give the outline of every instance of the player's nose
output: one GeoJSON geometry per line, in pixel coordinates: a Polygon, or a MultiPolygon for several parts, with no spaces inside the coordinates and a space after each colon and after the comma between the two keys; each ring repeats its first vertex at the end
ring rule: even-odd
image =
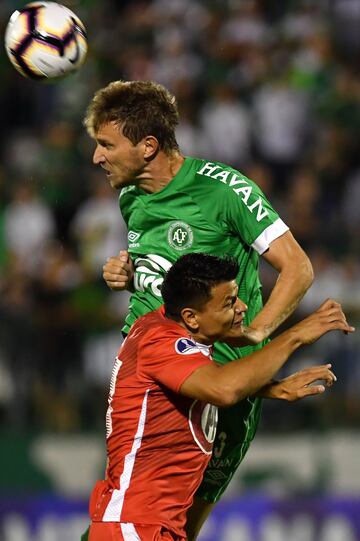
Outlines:
{"type": "Polygon", "coordinates": [[[94,152],[93,157],[93,163],[96,165],[98,165],[104,162],[105,160],[103,154],[99,145],[97,145],[94,152]]]}
{"type": "Polygon", "coordinates": [[[239,313],[246,312],[248,307],[247,306],[241,299],[237,298],[235,305],[235,309],[237,313],[239,313]]]}

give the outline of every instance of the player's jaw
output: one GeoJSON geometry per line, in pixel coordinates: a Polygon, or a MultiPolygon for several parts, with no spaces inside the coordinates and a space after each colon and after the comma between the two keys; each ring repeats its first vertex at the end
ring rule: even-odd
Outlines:
{"type": "Polygon", "coordinates": [[[107,180],[112,188],[116,189],[120,189],[127,186],[131,185],[136,184],[136,176],[135,172],[131,172],[130,170],[127,170],[118,166],[114,168],[108,168],[102,167],[105,171],[107,180]]]}

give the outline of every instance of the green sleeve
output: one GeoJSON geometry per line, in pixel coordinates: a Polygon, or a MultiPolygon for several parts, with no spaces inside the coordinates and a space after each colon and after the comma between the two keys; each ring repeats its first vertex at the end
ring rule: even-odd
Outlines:
{"type": "Polygon", "coordinates": [[[200,172],[204,182],[211,183],[212,196],[208,200],[208,213],[214,212],[226,226],[230,234],[238,235],[244,243],[254,248],[259,253],[263,253],[270,242],[288,230],[286,226],[256,183],[232,168],[218,164],[207,163],[200,172]]]}

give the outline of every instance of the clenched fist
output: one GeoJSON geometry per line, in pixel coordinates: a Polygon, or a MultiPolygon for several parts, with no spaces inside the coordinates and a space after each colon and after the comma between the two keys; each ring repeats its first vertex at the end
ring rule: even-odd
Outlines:
{"type": "Polygon", "coordinates": [[[116,291],[127,290],[131,290],[133,281],[134,269],[130,256],[126,250],[121,250],[117,256],[110,257],[108,259],[103,267],[103,277],[109,288],[116,291]]]}

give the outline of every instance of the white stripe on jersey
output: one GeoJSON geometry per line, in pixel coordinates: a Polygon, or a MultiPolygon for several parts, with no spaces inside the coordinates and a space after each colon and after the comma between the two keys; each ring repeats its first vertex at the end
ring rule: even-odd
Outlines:
{"type": "Polygon", "coordinates": [[[121,523],[120,525],[122,534],[124,539],[124,541],[141,541],[141,540],[137,532],[133,523],[121,523]]]}
{"type": "Polygon", "coordinates": [[[120,522],[120,519],[124,502],[125,494],[130,484],[131,477],[136,458],[136,454],[141,445],[143,433],[144,431],[146,418],[148,394],[150,390],[149,388],[145,393],[143,401],[136,434],[135,435],[131,451],[125,456],[124,463],[124,468],[120,478],[120,489],[115,489],[112,494],[111,498],[105,512],[102,520],[105,522],[120,522]]]}
{"type": "Polygon", "coordinates": [[[115,391],[116,381],[119,370],[122,365],[122,361],[116,356],[115,362],[112,373],[110,383],[110,388],[108,400],[108,408],[106,414],[106,438],[109,438],[112,432],[112,420],[111,415],[113,410],[112,405],[113,396],[115,391]]]}

